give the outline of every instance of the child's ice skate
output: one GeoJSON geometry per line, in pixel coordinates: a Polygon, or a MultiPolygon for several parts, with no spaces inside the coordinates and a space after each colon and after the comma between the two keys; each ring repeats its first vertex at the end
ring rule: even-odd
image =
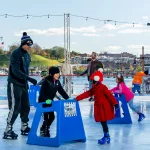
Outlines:
{"type": "Polygon", "coordinates": [[[50,137],[49,128],[48,126],[42,126],[40,129],[40,136],[45,137],[50,137]]]}
{"type": "Polygon", "coordinates": [[[28,135],[29,131],[30,133],[30,128],[28,127],[28,123],[22,123],[21,128],[21,135],[28,135]]]}
{"type": "Polygon", "coordinates": [[[106,144],[104,143],[110,144],[110,137],[109,133],[104,133],[104,137],[102,139],[98,140],[98,144],[106,144]]]}
{"type": "Polygon", "coordinates": [[[142,112],[141,114],[140,112],[138,121],[141,122],[145,117],[145,116],[142,112]]]}

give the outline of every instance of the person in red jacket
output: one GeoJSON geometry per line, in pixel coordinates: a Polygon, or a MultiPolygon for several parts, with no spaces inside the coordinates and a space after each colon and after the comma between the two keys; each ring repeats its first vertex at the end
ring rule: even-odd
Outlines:
{"type": "Polygon", "coordinates": [[[96,122],[101,122],[102,128],[103,128],[104,136],[104,137],[99,140],[98,141],[99,145],[100,144],[110,143],[110,137],[108,128],[107,123],[108,120],[112,120],[115,116],[114,111],[114,106],[116,110],[117,108],[118,110],[118,103],[117,101],[112,94],[104,84],[102,84],[103,79],[103,75],[101,71],[103,71],[100,69],[90,76],[91,81],[93,81],[93,86],[90,90],[85,92],[81,94],[76,97],[76,100],[79,101],[83,99],[87,98],[91,96],[94,96],[95,101],[94,102],[94,117],[96,122]]]}

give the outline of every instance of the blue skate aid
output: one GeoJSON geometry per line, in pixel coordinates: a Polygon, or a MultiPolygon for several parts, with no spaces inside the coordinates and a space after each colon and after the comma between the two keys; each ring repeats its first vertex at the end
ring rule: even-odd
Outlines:
{"type": "Polygon", "coordinates": [[[30,133],[29,131],[28,137],[27,144],[39,145],[44,146],[59,146],[65,142],[74,141],[80,141],[85,142],[86,140],[83,124],[80,111],[79,104],[76,100],[61,100],[59,101],[52,101],[52,106],[50,107],[43,107],[43,104],[45,105],[46,103],[39,103],[36,110],[31,128],[30,133]],[[49,137],[45,137],[37,136],[37,131],[40,121],[42,114],[47,112],[56,112],[57,114],[57,121],[56,134],[57,132],[56,137],[53,138],[49,137]]]}

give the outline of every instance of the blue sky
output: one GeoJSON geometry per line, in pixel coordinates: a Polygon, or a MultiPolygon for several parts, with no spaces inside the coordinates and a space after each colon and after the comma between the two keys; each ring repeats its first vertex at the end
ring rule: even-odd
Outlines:
{"type": "MultiPolygon", "coordinates": [[[[23,1],[17,0],[9,1],[11,0],[0,1],[0,14],[23,15],[43,15],[47,14],[58,15],[63,15],[64,13],[68,13],[81,16],[97,18],[103,20],[113,20],[138,23],[145,24],[150,21],[150,10],[149,8],[150,4],[150,0],[100,0],[45,0],[41,1],[29,0],[23,1]]],[[[145,53],[149,53],[150,47],[150,27],[139,25],[132,26],[132,24],[115,24],[110,22],[106,23],[92,20],[87,20],[83,18],[79,18],[71,16],[71,49],[80,52],[84,52],[91,53],[93,50],[99,53],[105,51],[113,53],[119,52],[128,52],[133,53],[137,55],[141,53],[141,47],[145,45],[145,53]]],[[[3,40],[5,43],[5,50],[10,45],[17,42],[20,42],[21,34],[23,31],[27,31],[35,43],[39,44],[43,48],[50,48],[54,46],[63,46],[63,30],[64,20],[63,16],[59,17],[51,17],[35,18],[29,17],[29,19],[25,18],[0,17],[0,36],[3,36],[3,40]]]]}

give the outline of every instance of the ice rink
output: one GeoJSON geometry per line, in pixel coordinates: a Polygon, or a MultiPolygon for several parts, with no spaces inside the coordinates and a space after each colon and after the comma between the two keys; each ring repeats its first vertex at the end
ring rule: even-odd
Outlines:
{"type": "MultiPolygon", "coordinates": [[[[7,101],[0,101],[0,134],[1,138],[0,143],[0,150],[39,150],[37,149],[44,150],[98,150],[150,150],[150,97],[148,96],[136,96],[134,100],[136,105],[140,107],[138,107],[146,116],[146,118],[140,123],[137,121],[139,116],[130,110],[131,115],[133,123],[131,124],[109,124],[109,130],[111,138],[111,144],[99,145],[98,146],[97,140],[103,137],[103,134],[102,129],[100,123],[97,123],[94,121],[93,114],[91,114],[93,107],[93,102],[90,102],[86,100],[79,102],[86,136],[87,141],[85,142],[87,143],[77,142],[71,142],[62,144],[60,147],[50,147],[42,146],[30,145],[26,144],[27,138],[27,136],[24,136],[20,135],[20,119],[19,115],[18,118],[14,126],[14,131],[19,135],[17,140],[6,140],[2,139],[6,124],[6,119],[8,114],[7,101]]],[[[51,136],[55,138],[56,132],[56,122],[54,122],[51,128],[51,136]]],[[[33,118],[35,110],[35,108],[31,106],[30,117],[29,115],[30,121],[29,125],[31,125],[33,118]]],[[[37,135],[39,134],[38,132],[37,135]]]]}

